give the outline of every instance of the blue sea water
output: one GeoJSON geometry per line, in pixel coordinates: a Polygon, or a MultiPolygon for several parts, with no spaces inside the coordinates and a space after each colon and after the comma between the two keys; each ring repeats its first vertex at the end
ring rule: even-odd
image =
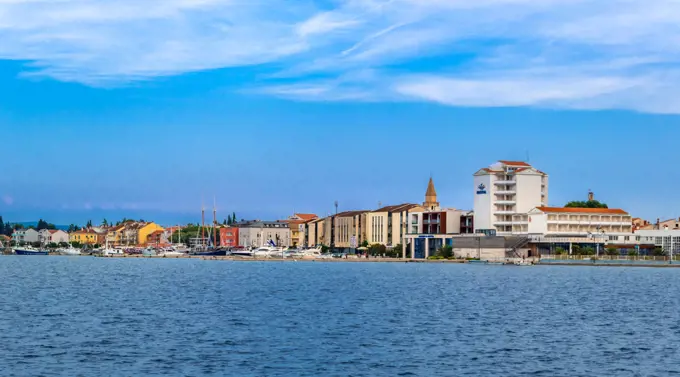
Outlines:
{"type": "Polygon", "coordinates": [[[0,376],[465,376],[660,376],[680,373],[680,269],[569,267],[547,266],[525,267],[439,264],[202,261],[183,259],[112,259],[81,257],[0,257],[0,376]]]}

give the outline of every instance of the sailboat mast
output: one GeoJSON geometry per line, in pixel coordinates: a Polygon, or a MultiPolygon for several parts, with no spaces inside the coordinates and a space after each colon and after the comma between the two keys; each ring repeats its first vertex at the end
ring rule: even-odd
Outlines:
{"type": "Polygon", "coordinates": [[[205,208],[203,204],[202,205],[202,211],[201,209],[202,214],[201,217],[202,217],[201,236],[201,242],[203,243],[205,239],[205,228],[204,230],[205,222],[205,208]]]}
{"type": "Polygon", "coordinates": [[[216,215],[216,202],[214,197],[213,216],[213,247],[217,248],[216,237],[216,228],[217,224],[216,215]]]}

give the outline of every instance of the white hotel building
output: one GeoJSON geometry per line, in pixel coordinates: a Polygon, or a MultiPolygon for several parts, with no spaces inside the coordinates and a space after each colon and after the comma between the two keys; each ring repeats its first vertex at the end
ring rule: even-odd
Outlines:
{"type": "Polygon", "coordinates": [[[475,231],[490,234],[507,235],[519,230],[519,226],[528,227],[528,218],[515,216],[519,214],[528,214],[533,208],[546,206],[548,202],[548,175],[523,162],[509,161],[499,161],[489,167],[481,169],[474,174],[474,185],[475,197],[474,201],[475,231]]]}

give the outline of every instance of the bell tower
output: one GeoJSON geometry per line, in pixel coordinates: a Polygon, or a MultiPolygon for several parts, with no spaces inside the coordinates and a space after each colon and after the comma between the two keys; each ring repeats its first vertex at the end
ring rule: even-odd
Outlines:
{"type": "Polygon", "coordinates": [[[425,202],[423,203],[423,207],[430,211],[439,210],[440,208],[440,204],[437,200],[437,195],[433,181],[432,177],[430,177],[427,189],[425,196],[425,202]]]}

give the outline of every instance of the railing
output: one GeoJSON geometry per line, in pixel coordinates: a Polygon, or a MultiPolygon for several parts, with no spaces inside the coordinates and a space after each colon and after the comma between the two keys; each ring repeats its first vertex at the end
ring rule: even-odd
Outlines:
{"type": "MultiPolygon", "coordinates": [[[[669,261],[669,256],[651,256],[639,255],[633,256],[613,255],[615,256],[607,255],[579,255],[557,254],[547,254],[545,255],[541,255],[541,259],[560,260],[591,261],[595,260],[614,261],[655,261],[659,262],[664,261],[669,261]]],[[[673,255],[673,261],[680,261],[680,255],[673,255]]]]}

